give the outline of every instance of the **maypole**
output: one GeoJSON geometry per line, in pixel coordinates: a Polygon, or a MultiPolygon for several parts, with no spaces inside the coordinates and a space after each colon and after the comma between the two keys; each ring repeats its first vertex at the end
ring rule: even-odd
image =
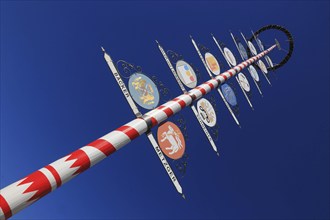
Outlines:
{"type": "Polygon", "coordinates": [[[20,180],[0,190],[0,220],[7,219],[38,200],[47,194],[53,191],[79,174],[88,169],[115,152],[139,136],[150,131],[150,129],[177,113],[212,90],[216,89],[223,83],[240,72],[240,71],[267,54],[277,46],[275,44],[268,49],[235,66],[229,70],[219,75],[189,91],[133,120],[111,132],[64,157],[42,168],[20,180]]]}

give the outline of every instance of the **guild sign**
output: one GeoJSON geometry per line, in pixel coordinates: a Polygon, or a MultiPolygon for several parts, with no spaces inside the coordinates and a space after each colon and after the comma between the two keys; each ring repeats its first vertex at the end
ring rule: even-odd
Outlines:
{"type": "Polygon", "coordinates": [[[260,39],[256,38],[258,39],[256,41],[261,50],[264,51],[265,50],[263,45],[260,39]]]}
{"type": "Polygon", "coordinates": [[[237,104],[237,100],[234,92],[232,88],[227,84],[223,84],[222,86],[221,84],[221,90],[227,102],[232,106],[236,106],[237,104]]]}
{"type": "Polygon", "coordinates": [[[244,60],[247,60],[248,58],[248,56],[246,50],[243,45],[239,42],[238,43],[238,47],[244,60]]]}
{"type": "Polygon", "coordinates": [[[172,159],[180,159],[183,155],[185,151],[185,141],[181,131],[174,123],[168,121],[160,126],[158,129],[157,133],[157,137],[159,145],[163,153],[167,156],[172,159]]]}
{"type": "Polygon", "coordinates": [[[258,64],[259,68],[263,71],[261,72],[264,72],[266,75],[268,72],[267,68],[262,60],[259,60],[257,64],[258,64]]]}
{"type": "Polygon", "coordinates": [[[236,64],[236,60],[233,54],[229,49],[225,47],[223,50],[224,50],[225,57],[228,62],[233,66],[236,66],[237,62],[236,64]]]}
{"type": "Polygon", "coordinates": [[[197,106],[198,112],[202,120],[206,125],[210,127],[214,127],[216,124],[216,114],[214,109],[212,105],[207,99],[203,98],[197,102],[197,106]]]}
{"type": "Polygon", "coordinates": [[[259,82],[260,78],[259,80],[259,76],[256,69],[251,65],[248,67],[248,69],[253,79],[257,82],[259,82]]]}
{"type": "Polygon", "coordinates": [[[251,91],[250,90],[250,86],[248,81],[246,77],[243,73],[239,73],[238,76],[239,81],[243,89],[247,92],[251,91]]]}
{"type": "Polygon", "coordinates": [[[248,46],[250,50],[253,55],[257,55],[257,51],[253,44],[249,41],[248,42],[248,46]]]}
{"type": "Polygon", "coordinates": [[[205,52],[205,60],[208,67],[214,75],[219,75],[220,73],[220,67],[218,61],[216,59],[211,53],[207,52],[206,54],[205,52]]]}
{"type": "Polygon", "coordinates": [[[129,91],[132,97],[137,104],[146,109],[151,109],[156,108],[159,102],[159,93],[157,88],[155,84],[150,78],[145,75],[141,73],[135,73],[130,76],[128,84],[129,84],[129,91]]]}
{"type": "Polygon", "coordinates": [[[268,62],[271,68],[272,67],[273,69],[274,66],[272,61],[269,56],[265,55],[265,58],[268,62]]]}
{"type": "Polygon", "coordinates": [[[176,70],[179,77],[183,84],[190,88],[195,88],[197,84],[197,78],[195,73],[192,67],[186,62],[182,60],[179,60],[176,64],[176,70]]]}

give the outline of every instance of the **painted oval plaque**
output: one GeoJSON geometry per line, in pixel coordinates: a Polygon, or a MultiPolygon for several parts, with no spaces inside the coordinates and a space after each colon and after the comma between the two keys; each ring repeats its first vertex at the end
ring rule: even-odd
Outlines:
{"type": "Polygon", "coordinates": [[[168,121],[160,126],[158,129],[157,133],[157,137],[159,145],[163,153],[170,158],[176,160],[176,159],[180,159],[183,155],[185,151],[185,140],[183,135],[181,131],[178,126],[173,123],[168,121]]]}
{"type": "Polygon", "coordinates": [[[258,63],[257,63],[262,72],[266,74],[268,73],[267,67],[266,66],[262,60],[259,60],[258,63]]]}
{"type": "Polygon", "coordinates": [[[205,60],[208,67],[211,72],[215,75],[219,75],[220,73],[220,66],[217,60],[216,59],[211,53],[207,52],[206,54],[205,52],[205,60]]]}
{"type": "Polygon", "coordinates": [[[272,61],[269,56],[266,55],[265,58],[268,62],[271,68],[272,67],[273,69],[274,66],[272,61]]]}
{"type": "Polygon", "coordinates": [[[216,120],[217,120],[215,111],[212,105],[207,99],[203,98],[202,98],[197,102],[197,106],[198,112],[201,118],[204,123],[205,124],[210,127],[214,127],[216,124],[216,120]]]}
{"type": "Polygon", "coordinates": [[[176,64],[176,69],[178,76],[183,84],[190,88],[195,88],[197,84],[197,78],[195,73],[192,67],[186,62],[182,60],[179,60],[176,64]]]}
{"type": "Polygon", "coordinates": [[[236,66],[237,62],[236,64],[236,60],[232,52],[226,47],[223,49],[225,56],[226,60],[233,66],[236,66]]]}
{"type": "Polygon", "coordinates": [[[253,42],[248,41],[248,46],[250,50],[253,55],[257,55],[257,51],[253,44],[251,43],[253,42]]]}
{"type": "Polygon", "coordinates": [[[231,106],[235,106],[237,105],[237,101],[236,96],[232,88],[227,84],[223,84],[222,86],[221,84],[221,90],[226,100],[231,106]]]}
{"type": "Polygon", "coordinates": [[[259,82],[260,79],[256,69],[255,69],[251,64],[248,68],[252,78],[257,82],[259,82]]]}
{"type": "Polygon", "coordinates": [[[239,81],[243,89],[247,92],[251,91],[250,90],[250,86],[248,81],[246,77],[243,73],[239,73],[238,76],[239,81]]]}
{"type": "Polygon", "coordinates": [[[159,92],[156,85],[155,84],[151,79],[142,73],[135,73],[130,76],[128,84],[128,88],[131,95],[134,101],[140,106],[146,109],[152,109],[158,106],[159,102],[159,92]]]}
{"type": "Polygon", "coordinates": [[[246,59],[247,61],[248,57],[246,50],[243,45],[239,42],[238,41],[238,45],[239,51],[240,51],[242,56],[245,61],[246,59]]]}

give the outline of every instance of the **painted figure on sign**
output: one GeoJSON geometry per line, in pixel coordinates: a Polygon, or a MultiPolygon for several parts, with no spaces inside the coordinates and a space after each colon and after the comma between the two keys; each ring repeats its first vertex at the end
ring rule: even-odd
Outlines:
{"type": "Polygon", "coordinates": [[[169,151],[172,151],[168,153],[171,155],[177,152],[183,147],[182,142],[181,142],[179,134],[177,134],[171,126],[170,124],[168,127],[168,131],[162,133],[162,137],[161,142],[163,142],[167,140],[171,145],[170,147],[164,148],[169,151]]]}
{"type": "Polygon", "coordinates": [[[135,90],[140,94],[140,98],[143,103],[143,104],[147,104],[149,105],[154,103],[154,94],[153,96],[154,91],[151,85],[145,82],[147,81],[145,80],[140,77],[138,77],[132,82],[132,86],[133,84],[135,90]]]}

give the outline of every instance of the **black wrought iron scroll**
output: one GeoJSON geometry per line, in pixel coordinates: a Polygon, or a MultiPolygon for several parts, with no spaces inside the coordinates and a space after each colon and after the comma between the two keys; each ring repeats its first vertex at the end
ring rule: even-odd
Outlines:
{"type": "Polygon", "coordinates": [[[120,60],[116,62],[119,73],[122,77],[127,79],[128,78],[133,74],[137,73],[141,73],[142,71],[142,70],[141,66],[137,66],[128,62],[124,60],[120,60]]]}

